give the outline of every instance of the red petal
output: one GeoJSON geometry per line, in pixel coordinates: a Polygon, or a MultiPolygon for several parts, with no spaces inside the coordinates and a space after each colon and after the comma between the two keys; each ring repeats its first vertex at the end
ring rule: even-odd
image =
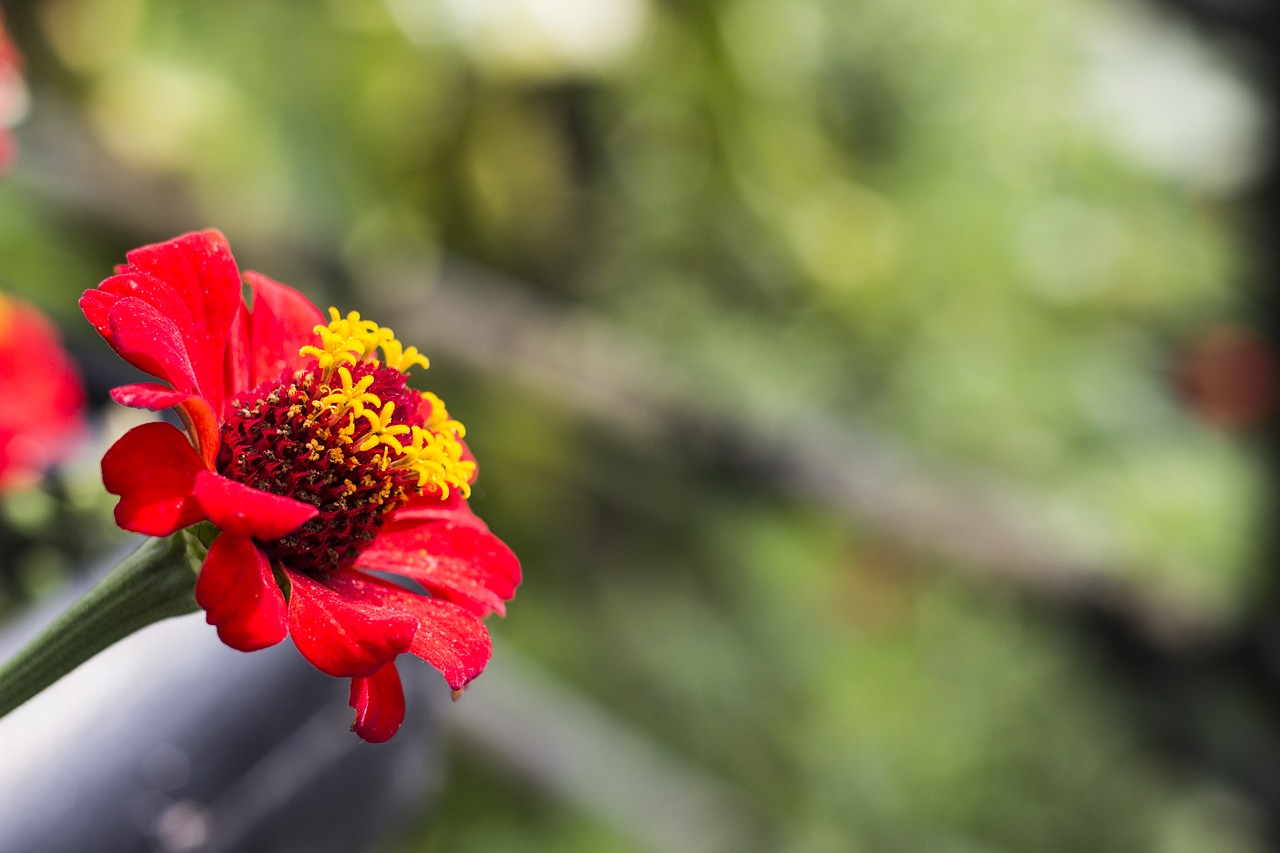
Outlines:
{"type": "Polygon", "coordinates": [[[252,354],[250,339],[250,314],[242,301],[234,317],[228,336],[224,367],[225,375],[225,396],[228,401],[237,394],[253,387],[257,384],[253,379],[251,370],[252,354]]]}
{"type": "Polygon", "coordinates": [[[212,522],[225,532],[265,541],[279,538],[295,530],[318,514],[318,510],[309,504],[265,492],[227,478],[207,470],[202,470],[195,478],[194,494],[212,522]]]}
{"type": "Polygon", "coordinates": [[[108,319],[111,309],[119,299],[96,289],[90,289],[83,292],[78,304],[86,318],[99,334],[109,343],[112,339],[108,319]]]}
{"type": "Polygon", "coordinates": [[[170,285],[183,299],[189,310],[197,340],[203,347],[192,355],[201,382],[216,411],[221,411],[223,400],[223,361],[228,332],[235,314],[242,301],[240,275],[225,237],[215,229],[186,234],[162,243],[145,246],[128,253],[127,258],[132,268],[148,273],[170,285]]]}
{"type": "Polygon", "coordinates": [[[375,539],[358,558],[359,567],[398,573],[418,581],[432,593],[455,603],[482,617],[492,612],[505,615],[504,601],[512,598],[521,578],[519,562],[511,550],[494,535],[478,528],[444,523],[402,523],[398,521],[383,528],[375,539]]]}
{"type": "Polygon", "coordinates": [[[154,307],[140,299],[130,297],[120,300],[112,309],[109,317],[114,349],[126,360],[143,370],[169,382],[177,390],[199,394],[201,390],[186,344],[177,326],[154,307]]]}
{"type": "Polygon", "coordinates": [[[110,393],[112,398],[122,405],[156,411],[177,406],[177,410],[195,441],[198,451],[205,458],[207,468],[213,469],[220,441],[218,423],[208,402],[202,397],[152,383],[140,383],[113,388],[110,393]]]}
{"type": "Polygon", "coordinates": [[[253,271],[246,271],[245,278],[253,292],[253,307],[251,325],[251,340],[254,363],[252,367],[254,384],[278,377],[286,367],[301,368],[306,360],[298,353],[302,347],[316,343],[315,327],[326,322],[321,312],[304,296],[296,290],[253,271]]]}
{"type": "Polygon", "coordinates": [[[215,540],[208,553],[195,586],[195,600],[206,612],[206,622],[215,626],[222,641],[232,648],[247,652],[271,646],[283,640],[287,633],[286,602],[265,556],[249,539],[224,533],[215,540]]]}
{"type": "Polygon", "coordinates": [[[212,470],[215,466],[215,462],[220,444],[219,425],[209,401],[203,398],[194,396],[178,406],[177,411],[192,434],[196,439],[197,449],[206,461],[206,467],[212,470]]]}
{"type": "Polygon", "coordinates": [[[286,570],[292,585],[288,608],[290,633],[301,654],[318,669],[327,674],[340,677],[369,676],[409,648],[417,628],[417,621],[413,617],[367,601],[353,599],[303,574],[286,570]]]}
{"type": "Polygon", "coordinates": [[[78,302],[86,317],[111,347],[118,354],[147,374],[158,377],[163,374],[164,368],[152,358],[140,355],[128,356],[120,351],[111,328],[109,319],[111,310],[121,301],[114,297],[102,294],[98,291],[87,291],[78,302]]]}
{"type": "Polygon", "coordinates": [[[412,616],[419,624],[409,651],[440,671],[452,689],[458,690],[483,671],[491,656],[491,642],[486,628],[478,617],[449,602],[419,595],[409,590],[357,571],[340,571],[327,578],[328,584],[340,594],[393,609],[412,616]]]}
{"type": "Polygon", "coordinates": [[[139,383],[112,388],[110,395],[114,401],[124,406],[159,411],[182,403],[193,396],[187,392],[152,383],[139,383]]]}
{"type": "Polygon", "coordinates": [[[183,335],[189,347],[196,343],[190,312],[182,298],[166,283],[139,271],[131,271],[104,280],[96,290],[87,291],[79,301],[87,319],[109,343],[114,343],[109,324],[110,311],[122,298],[138,298],[153,306],[163,315],[173,321],[183,335]]]}
{"type": "Polygon", "coordinates": [[[421,626],[409,651],[441,672],[452,689],[459,690],[481,673],[491,658],[492,648],[489,634],[482,621],[471,613],[444,600],[420,598],[416,611],[421,620],[421,626]]]}
{"type": "Polygon", "coordinates": [[[365,741],[371,743],[383,743],[390,739],[402,724],[405,713],[405,706],[403,689],[395,664],[391,661],[370,676],[352,679],[349,704],[356,712],[353,730],[365,741]]]}
{"type": "Polygon", "coordinates": [[[107,451],[102,460],[103,481],[108,492],[121,496],[114,513],[119,526],[133,532],[156,536],[165,536],[207,517],[193,495],[197,475],[205,470],[202,461],[181,431],[166,423],[149,423],[130,430],[107,451]]]}

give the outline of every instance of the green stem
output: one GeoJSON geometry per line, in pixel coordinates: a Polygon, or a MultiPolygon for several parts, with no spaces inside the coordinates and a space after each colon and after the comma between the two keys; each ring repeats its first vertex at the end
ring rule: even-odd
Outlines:
{"type": "Polygon", "coordinates": [[[199,610],[193,596],[196,574],[205,549],[195,534],[182,531],[165,538],[151,538],[119,563],[108,575],[59,616],[49,627],[0,668],[0,718],[5,715],[101,651],[130,634],[157,621],[199,610]]]}

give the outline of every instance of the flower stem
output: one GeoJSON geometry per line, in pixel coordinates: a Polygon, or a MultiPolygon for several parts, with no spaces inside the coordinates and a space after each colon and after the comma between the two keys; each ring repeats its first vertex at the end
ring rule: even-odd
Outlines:
{"type": "Polygon", "coordinates": [[[193,532],[181,531],[168,537],[149,539],[123,560],[29,644],[0,667],[0,718],[7,714],[99,652],[132,633],[157,621],[199,610],[193,595],[196,572],[203,557],[204,546],[193,532]]]}

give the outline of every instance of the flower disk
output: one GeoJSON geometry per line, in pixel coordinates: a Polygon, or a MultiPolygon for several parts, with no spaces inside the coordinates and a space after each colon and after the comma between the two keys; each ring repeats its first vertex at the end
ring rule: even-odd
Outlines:
{"type": "Polygon", "coordinates": [[[310,504],[320,510],[317,516],[283,538],[261,543],[264,553],[284,567],[318,577],[349,567],[393,511],[409,498],[424,492],[447,496],[451,488],[467,495],[475,463],[462,458],[462,425],[449,419],[438,398],[408,388],[405,371],[415,364],[426,367],[426,360],[412,348],[404,349],[389,330],[363,320],[354,311],[344,318],[331,308],[332,323],[315,327],[323,346],[305,346],[300,354],[312,361],[306,368],[286,370],[277,378],[233,398],[220,430],[221,446],[216,463],[218,473],[259,490],[310,504]]]}

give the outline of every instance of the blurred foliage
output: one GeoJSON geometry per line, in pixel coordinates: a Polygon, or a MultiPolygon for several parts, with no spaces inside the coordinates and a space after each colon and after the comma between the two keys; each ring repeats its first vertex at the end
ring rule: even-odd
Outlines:
{"type": "Polygon", "coordinates": [[[121,538],[110,514],[110,506],[97,477],[76,477],[69,479],[54,475],[40,486],[25,487],[0,496],[0,552],[5,556],[0,563],[0,614],[4,614],[21,602],[36,598],[61,587],[70,575],[102,557],[121,538]]]}
{"type": "MultiPolygon", "coordinates": [[[[1215,53],[1121,0],[962,0],[922,5],[883,0],[473,0],[347,0],[320,4],[271,0],[38,0],[10,13],[29,62],[35,112],[21,132],[25,161],[0,189],[0,283],[74,324],[73,300],[134,245],[210,224],[225,230],[243,262],[324,298],[337,292],[359,305],[370,283],[408,264],[425,276],[457,256],[509,274],[548,301],[618,322],[652,343],[673,371],[653,382],[694,391],[711,413],[751,409],[776,422],[814,411],[876,429],[928,459],[955,462],[1034,487],[1108,520],[1115,571],[1210,614],[1238,614],[1259,581],[1254,518],[1262,483],[1239,444],[1185,418],[1166,378],[1177,346],[1208,319],[1248,311],[1229,285],[1245,277],[1230,199],[1248,180],[1252,106],[1215,53]],[[115,220],[68,203],[39,139],[69,141],[105,155],[101,190],[120,209],[159,209],[170,192],[189,204],[189,221],[115,220]],[[1167,133],[1159,84],[1118,103],[1126,81],[1181,79],[1197,81],[1174,106],[1218,134],[1167,133]]],[[[777,827],[779,849],[1229,851],[1258,849],[1248,811],[1233,796],[1156,754],[1093,664],[1094,650],[1060,619],[1000,588],[961,583],[942,559],[919,562],[819,505],[805,505],[701,464],[682,446],[637,447],[529,390],[437,359],[433,374],[483,462],[476,508],[524,559],[528,579],[496,642],[520,646],[634,725],[740,788],[777,827]]],[[[632,850],[631,840],[464,753],[439,812],[412,850],[632,850]]],[[[66,331],[101,359],[83,325],[66,331]]]]}

